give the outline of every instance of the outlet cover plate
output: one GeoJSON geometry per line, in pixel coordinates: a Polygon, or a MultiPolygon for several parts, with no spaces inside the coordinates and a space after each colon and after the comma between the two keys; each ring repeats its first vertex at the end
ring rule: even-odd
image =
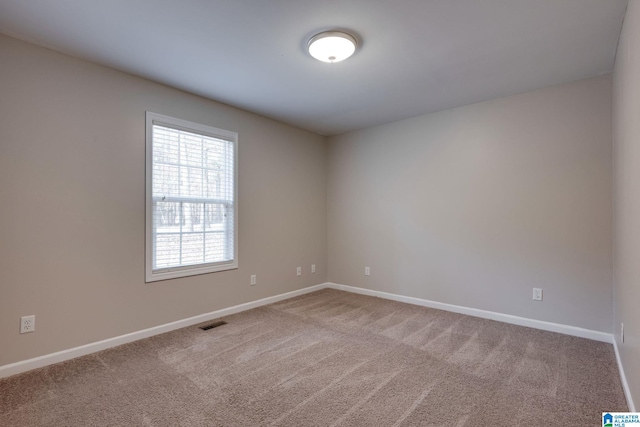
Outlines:
{"type": "Polygon", "coordinates": [[[533,300],[540,301],[544,300],[543,299],[543,290],[540,288],[533,288],[533,300]]]}
{"type": "Polygon", "coordinates": [[[33,332],[35,331],[35,315],[31,315],[29,316],[25,316],[21,317],[20,328],[20,332],[21,334],[33,332]]]}

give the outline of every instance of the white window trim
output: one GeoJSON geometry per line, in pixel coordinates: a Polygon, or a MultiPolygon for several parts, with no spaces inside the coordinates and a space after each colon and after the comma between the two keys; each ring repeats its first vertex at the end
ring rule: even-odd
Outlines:
{"type": "Polygon", "coordinates": [[[145,172],[146,188],[145,245],[146,283],[151,282],[203,274],[234,269],[238,269],[238,134],[236,133],[147,111],[146,116],[146,162],[145,172]],[[187,131],[201,133],[205,135],[233,142],[234,152],[234,200],[233,207],[234,213],[233,217],[235,222],[233,230],[234,248],[233,261],[203,264],[192,266],[184,266],[153,271],[153,222],[153,189],[152,184],[153,162],[153,128],[154,124],[187,131]]]}

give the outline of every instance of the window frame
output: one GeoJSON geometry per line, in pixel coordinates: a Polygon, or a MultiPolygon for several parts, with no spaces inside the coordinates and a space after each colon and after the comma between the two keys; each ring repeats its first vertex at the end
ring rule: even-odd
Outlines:
{"type": "Polygon", "coordinates": [[[145,189],[145,207],[145,283],[158,281],[237,269],[238,267],[238,133],[155,113],[146,110],[145,189]],[[158,125],[174,129],[203,135],[231,142],[233,146],[233,242],[233,260],[211,263],[205,263],[153,270],[154,245],[153,208],[153,125],[158,125]]]}

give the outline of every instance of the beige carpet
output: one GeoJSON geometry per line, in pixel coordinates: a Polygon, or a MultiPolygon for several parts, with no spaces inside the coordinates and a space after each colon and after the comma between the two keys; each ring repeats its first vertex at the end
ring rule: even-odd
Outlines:
{"type": "Polygon", "coordinates": [[[224,318],[229,324],[207,331],[190,327],[20,375],[0,380],[0,426],[472,426],[600,426],[601,411],[627,411],[612,345],[334,290],[324,290],[224,318]]]}

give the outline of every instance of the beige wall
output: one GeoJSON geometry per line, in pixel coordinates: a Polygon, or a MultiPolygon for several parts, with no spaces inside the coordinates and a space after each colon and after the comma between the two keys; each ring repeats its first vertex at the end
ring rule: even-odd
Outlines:
{"type": "Polygon", "coordinates": [[[329,144],[328,203],[329,244],[329,280],[333,282],[607,332],[612,330],[612,256],[611,75],[596,78],[459,108],[332,137],[329,144]],[[544,302],[532,301],[533,287],[544,288],[544,302]],[[371,266],[371,276],[364,277],[364,266],[371,266]]]}
{"type": "Polygon", "coordinates": [[[613,110],[614,114],[614,166],[615,170],[614,187],[614,258],[615,262],[614,297],[614,332],[618,345],[623,366],[634,402],[640,402],[640,306],[640,224],[640,0],[631,0],[628,5],[617,53],[614,74],[613,110]],[[623,321],[625,326],[625,343],[620,342],[620,325],[623,321]]]}
{"type": "Polygon", "coordinates": [[[326,138],[154,83],[0,35],[0,266],[0,365],[18,361],[320,283],[326,282],[326,138]],[[238,132],[239,138],[239,270],[145,284],[144,243],[145,199],[145,110],[238,132]],[[36,314],[36,333],[19,335],[19,316],[36,314]],[[258,286],[249,287],[250,274],[257,274],[258,286]],[[303,277],[296,277],[295,267],[303,266],[303,277]],[[310,264],[317,264],[317,274],[310,275],[310,264]]]}

